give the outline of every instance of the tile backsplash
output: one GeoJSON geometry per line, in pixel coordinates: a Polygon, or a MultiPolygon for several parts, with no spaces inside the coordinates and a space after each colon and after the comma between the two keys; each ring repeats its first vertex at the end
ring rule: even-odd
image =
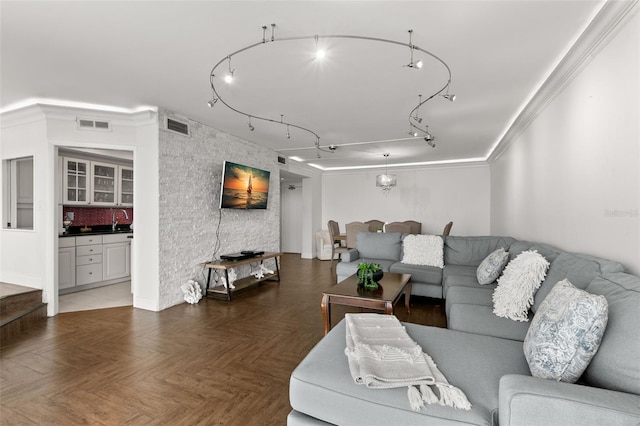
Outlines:
{"type": "Polygon", "coordinates": [[[63,218],[67,216],[67,213],[72,212],[74,213],[73,226],[111,225],[112,221],[112,216],[114,211],[118,211],[117,216],[119,224],[131,224],[133,221],[133,208],[118,208],[102,207],[104,208],[91,207],[63,206],[63,218]],[[127,213],[129,218],[127,220],[121,210],[125,210],[127,213]]]}

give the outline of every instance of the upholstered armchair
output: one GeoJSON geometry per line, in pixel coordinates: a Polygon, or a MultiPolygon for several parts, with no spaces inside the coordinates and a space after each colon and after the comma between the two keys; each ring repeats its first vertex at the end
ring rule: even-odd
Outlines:
{"type": "Polygon", "coordinates": [[[322,230],[317,232],[316,233],[316,248],[317,258],[320,260],[332,260],[332,241],[328,230],[322,230]]]}

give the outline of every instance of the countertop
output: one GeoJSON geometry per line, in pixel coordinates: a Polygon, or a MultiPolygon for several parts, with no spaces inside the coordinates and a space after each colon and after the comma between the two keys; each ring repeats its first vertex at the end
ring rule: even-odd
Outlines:
{"type": "Polygon", "coordinates": [[[121,225],[117,226],[114,232],[111,225],[95,225],[88,227],[92,230],[87,232],[82,232],[79,226],[75,227],[70,227],[68,232],[59,233],[59,237],[71,237],[80,236],[99,235],[122,234],[133,234],[133,230],[127,225],[121,225]]]}

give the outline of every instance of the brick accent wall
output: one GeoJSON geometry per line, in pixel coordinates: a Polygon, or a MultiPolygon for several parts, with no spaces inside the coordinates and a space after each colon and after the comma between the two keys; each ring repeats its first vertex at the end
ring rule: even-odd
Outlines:
{"type": "MultiPolygon", "coordinates": [[[[280,197],[279,170],[276,153],[270,150],[165,110],[159,110],[159,157],[160,231],[159,240],[160,278],[160,310],[184,302],[183,293],[180,287],[190,279],[196,279],[204,288],[207,273],[199,267],[198,263],[213,259],[217,239],[216,232],[219,223],[219,249],[215,254],[216,259],[221,254],[232,253],[247,249],[270,251],[280,251],[280,197]],[[240,210],[218,209],[219,203],[222,169],[226,160],[271,171],[268,205],[266,210],[240,210]],[[167,117],[189,124],[190,136],[185,136],[165,129],[167,117]]],[[[249,275],[249,267],[237,269],[238,277],[249,275]]],[[[272,260],[267,266],[274,267],[272,260]]]]}

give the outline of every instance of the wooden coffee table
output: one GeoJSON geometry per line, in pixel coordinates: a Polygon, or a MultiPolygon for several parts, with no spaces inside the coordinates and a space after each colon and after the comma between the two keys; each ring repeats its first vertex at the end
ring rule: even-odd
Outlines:
{"type": "Polygon", "coordinates": [[[393,314],[393,307],[399,300],[404,291],[405,297],[405,306],[408,314],[410,311],[410,296],[412,287],[410,274],[404,274],[388,272],[384,272],[384,277],[379,281],[380,287],[376,290],[370,290],[358,287],[357,282],[357,278],[355,274],[334,286],[324,292],[321,304],[321,308],[324,324],[324,331],[326,335],[331,327],[331,304],[381,310],[388,314],[393,314]]]}

